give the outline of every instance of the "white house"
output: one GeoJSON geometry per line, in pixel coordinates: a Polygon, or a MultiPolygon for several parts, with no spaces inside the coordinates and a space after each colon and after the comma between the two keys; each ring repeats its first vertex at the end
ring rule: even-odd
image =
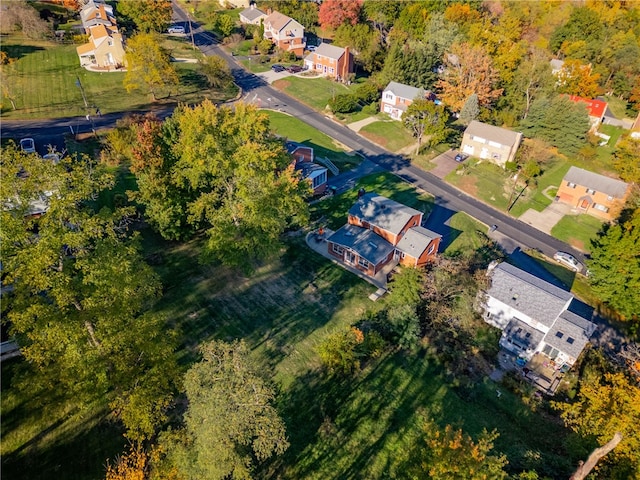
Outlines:
{"type": "Polygon", "coordinates": [[[588,320],[568,310],[574,298],[572,294],[562,289],[507,263],[501,263],[496,266],[490,266],[488,273],[491,285],[486,294],[484,305],[486,322],[502,330],[500,346],[529,361],[537,353],[544,355],[559,368],[572,366],[588,342],[595,329],[595,325],[588,320]]]}
{"type": "Polygon", "coordinates": [[[251,3],[250,7],[240,12],[239,17],[240,22],[244,24],[260,25],[263,20],[267,17],[266,13],[256,7],[254,3],[251,3]]]}
{"type": "Polygon", "coordinates": [[[523,137],[522,133],[509,130],[504,128],[498,127],[473,120],[465,130],[460,150],[464,153],[483,159],[487,159],[505,168],[505,163],[514,161],[516,153],[519,147],[523,137]]]}

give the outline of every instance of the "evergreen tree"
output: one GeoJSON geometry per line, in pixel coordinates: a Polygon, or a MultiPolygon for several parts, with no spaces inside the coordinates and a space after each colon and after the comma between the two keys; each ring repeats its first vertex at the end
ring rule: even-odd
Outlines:
{"type": "Polygon", "coordinates": [[[467,99],[460,112],[459,121],[464,125],[469,125],[469,123],[477,118],[480,113],[478,102],[478,96],[474,93],[467,99]]]}

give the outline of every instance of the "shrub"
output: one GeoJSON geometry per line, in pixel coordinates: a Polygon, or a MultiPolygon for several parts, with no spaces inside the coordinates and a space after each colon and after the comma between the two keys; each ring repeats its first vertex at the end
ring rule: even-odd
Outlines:
{"type": "Polygon", "coordinates": [[[367,114],[374,115],[378,113],[379,109],[379,104],[376,102],[374,102],[362,108],[362,112],[366,113],[367,114]]]}
{"type": "Polygon", "coordinates": [[[357,100],[352,94],[347,94],[337,95],[337,96],[329,101],[329,105],[331,109],[334,113],[349,113],[354,111],[358,106],[357,100]]]}
{"type": "Polygon", "coordinates": [[[365,83],[358,87],[355,93],[355,97],[360,101],[364,103],[369,104],[378,100],[379,98],[379,92],[376,86],[371,83],[365,83]]]}

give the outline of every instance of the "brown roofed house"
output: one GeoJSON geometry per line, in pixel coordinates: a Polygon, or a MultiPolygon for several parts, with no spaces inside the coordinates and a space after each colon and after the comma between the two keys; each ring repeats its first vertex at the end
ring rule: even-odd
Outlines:
{"type": "Polygon", "coordinates": [[[304,34],[304,28],[301,24],[289,17],[279,12],[275,11],[264,19],[264,38],[271,40],[275,44],[277,48],[281,50],[295,53],[299,57],[301,57],[306,46],[304,34]]]}

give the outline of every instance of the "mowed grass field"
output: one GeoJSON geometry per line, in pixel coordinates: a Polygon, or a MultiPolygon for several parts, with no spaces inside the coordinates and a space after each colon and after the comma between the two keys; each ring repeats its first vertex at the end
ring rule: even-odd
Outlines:
{"type": "Polygon", "coordinates": [[[348,148],[314,128],[300,120],[290,115],[275,111],[269,110],[265,110],[269,117],[271,129],[276,134],[298,143],[302,143],[313,148],[316,157],[327,157],[342,171],[351,169],[361,161],[360,157],[354,154],[350,155],[346,153],[348,148]]]}
{"type": "Polygon", "coordinates": [[[310,78],[304,77],[291,76],[278,80],[273,83],[273,87],[283,91],[289,95],[308,105],[316,110],[323,111],[328,104],[330,99],[336,95],[352,93],[357,89],[358,84],[354,83],[350,86],[324,78],[310,78]]]}
{"type": "MultiPolygon", "coordinates": [[[[11,103],[3,91],[2,106],[2,117],[6,119],[27,119],[83,116],[87,114],[78,80],[82,86],[90,109],[89,113],[94,114],[96,106],[104,114],[123,111],[133,111],[167,103],[192,102],[208,98],[218,101],[235,96],[235,91],[221,92],[208,89],[205,79],[197,71],[197,63],[175,63],[180,79],[180,84],[168,98],[167,91],[159,95],[159,100],[152,104],[150,94],[141,90],[127,92],[123,86],[124,72],[90,72],[80,66],[75,45],[63,45],[54,43],[35,41],[18,36],[10,36],[3,39],[1,48],[15,61],[3,67],[3,80],[16,105],[16,110],[12,109],[11,103]]],[[[183,56],[188,51],[177,39],[167,40],[167,49],[183,56]]]]}
{"type": "Polygon", "coordinates": [[[396,152],[413,144],[417,144],[416,140],[407,129],[403,126],[401,122],[390,120],[378,121],[366,125],[360,129],[359,133],[363,136],[369,139],[390,151],[396,152]]]}
{"type": "MultiPolygon", "coordinates": [[[[197,359],[197,346],[208,339],[245,339],[266,376],[274,381],[278,390],[277,404],[286,424],[291,446],[284,456],[259,471],[256,478],[309,479],[402,478],[406,462],[420,462],[414,450],[421,432],[420,423],[428,415],[441,425],[451,424],[476,437],[484,428],[499,431],[495,451],[507,453],[514,469],[535,468],[552,478],[566,478],[572,461],[565,450],[566,431],[554,420],[535,413],[516,396],[487,379],[463,389],[425,349],[410,353],[392,351],[365,364],[361,371],[348,378],[329,378],[321,370],[316,348],[329,333],[346,328],[385,305],[386,297],[374,303],[367,298],[376,288],[310,250],[304,243],[304,231],[288,234],[280,256],[258,266],[250,277],[216,264],[203,265],[199,260],[202,238],[183,243],[167,242],[148,230],[142,232],[144,253],[163,282],[163,297],[154,308],[168,319],[167,328],[177,329],[183,341],[177,354],[184,369],[197,359]],[[503,392],[499,399],[495,394],[497,387],[503,392]]],[[[103,478],[106,459],[112,456],[126,443],[105,414],[104,405],[93,405],[80,412],[47,406],[47,399],[31,398],[28,391],[13,388],[10,377],[21,363],[3,366],[2,425],[3,472],[18,480],[51,479],[85,480],[103,478]]],[[[432,199],[426,192],[420,192],[388,173],[364,178],[353,190],[314,205],[314,216],[337,220],[353,202],[361,186],[428,212],[432,199]]],[[[478,225],[463,218],[455,227],[468,233],[467,245],[476,246],[478,225]]]]}

